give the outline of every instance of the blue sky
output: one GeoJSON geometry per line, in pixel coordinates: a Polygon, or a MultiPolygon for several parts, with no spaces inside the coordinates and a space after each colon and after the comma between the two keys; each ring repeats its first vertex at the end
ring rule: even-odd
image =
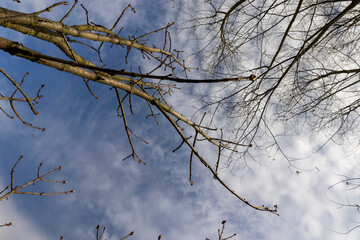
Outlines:
{"type": "MultiPolygon", "coordinates": [[[[357,220],[359,216],[352,210],[340,209],[328,199],[344,200],[345,194],[342,190],[329,191],[328,187],[341,179],[337,174],[347,174],[356,162],[353,156],[347,157],[341,147],[331,144],[309,158],[296,163],[300,168],[312,170],[296,174],[289,170],[287,161],[275,161],[270,165],[260,167],[254,164],[252,170],[245,175],[241,169],[222,169],[221,175],[236,192],[255,203],[279,206],[279,216],[249,208],[237,200],[214,180],[209,172],[197,161],[193,168],[194,185],[190,186],[188,179],[188,162],[190,152],[185,148],[172,152],[182,141],[165,120],[161,118],[159,127],[152,119],[146,119],[147,112],[143,108],[143,101],[134,98],[134,116],[128,115],[131,128],[150,144],[135,140],[136,149],[147,165],[141,165],[131,159],[121,160],[131,153],[121,119],[116,116],[117,101],[115,94],[108,87],[90,83],[99,100],[93,99],[80,78],[10,56],[0,51],[0,66],[15,79],[20,80],[26,72],[30,72],[24,84],[24,90],[35,95],[40,84],[47,84],[41,93],[44,97],[36,107],[39,115],[34,117],[24,103],[16,105],[23,118],[33,124],[48,129],[44,132],[25,127],[18,119],[10,120],[4,114],[0,114],[0,186],[6,186],[9,182],[11,168],[21,154],[25,156],[15,173],[16,184],[35,178],[39,162],[44,162],[43,170],[51,170],[61,165],[64,169],[53,175],[52,179],[69,181],[68,185],[40,184],[34,188],[52,192],[76,189],[74,194],[46,197],[15,195],[0,203],[0,223],[13,222],[15,226],[0,228],[0,239],[57,239],[63,235],[65,239],[95,239],[95,227],[99,224],[107,227],[106,239],[119,239],[134,230],[136,234],[130,239],[156,239],[160,233],[164,239],[215,239],[222,220],[227,219],[226,234],[237,233],[236,239],[356,239],[359,234],[355,231],[345,235],[339,235],[333,231],[343,232],[352,227],[351,220],[357,220]]],[[[177,3],[172,1],[139,1],[130,1],[137,11],[135,15],[128,12],[120,23],[126,26],[126,31],[144,33],[178,20],[177,3]]],[[[104,0],[82,2],[89,9],[91,21],[110,27],[128,2],[104,0]]],[[[181,90],[173,93],[170,103],[178,110],[189,116],[193,113],[191,105],[198,104],[192,97],[193,88],[181,85],[181,90]]],[[[308,156],[317,140],[311,141],[294,137],[289,140],[285,150],[296,156],[308,156]]],[[[1,35],[50,54],[56,51],[48,45],[1,28],[1,35]]],[[[55,1],[24,1],[20,4],[8,0],[1,5],[10,9],[29,12],[42,9],[55,1]]],[[[116,53],[116,48],[104,50],[104,58],[112,67],[119,68],[124,64],[123,58],[116,53]]],[[[173,34],[174,42],[190,52],[193,46],[184,35],[177,37],[173,34]]],[[[8,95],[14,90],[3,76],[0,76],[1,94],[8,95]]],[[[70,6],[56,8],[50,15],[56,19],[60,19],[70,6]]],[[[85,23],[85,17],[79,5],[71,20],[85,23]]],[[[204,154],[210,158],[216,154],[217,150],[205,145],[201,147],[204,154]]],[[[11,112],[7,103],[0,102],[0,106],[11,112]]],[[[137,59],[131,58],[135,67],[139,64],[137,59]]],[[[95,60],[96,53],[88,57],[95,60]]],[[[147,68],[147,62],[141,66],[147,68]]]]}

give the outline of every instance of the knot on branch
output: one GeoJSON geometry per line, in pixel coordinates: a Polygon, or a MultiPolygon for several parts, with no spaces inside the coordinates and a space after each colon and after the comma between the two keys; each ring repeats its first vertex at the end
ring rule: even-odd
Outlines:
{"type": "Polygon", "coordinates": [[[249,78],[250,80],[255,81],[257,79],[256,75],[252,74],[249,76],[249,78]]]}

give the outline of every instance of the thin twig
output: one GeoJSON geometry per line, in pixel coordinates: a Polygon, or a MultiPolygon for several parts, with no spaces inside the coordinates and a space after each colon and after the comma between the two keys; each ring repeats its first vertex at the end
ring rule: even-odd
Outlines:
{"type": "MultiPolygon", "coordinates": [[[[14,119],[14,117],[10,116],[4,109],[0,107],[0,110],[8,117],[12,119],[14,119]]],[[[1,100],[1,99],[0,98],[0,100],[1,100]]]]}
{"type": "Polygon", "coordinates": [[[11,177],[10,189],[12,190],[14,189],[13,184],[13,182],[14,172],[17,165],[23,158],[23,155],[21,155],[17,161],[13,166],[10,173],[11,177]]]}
{"type": "MultiPolygon", "coordinates": [[[[215,171],[217,175],[218,173],[218,169],[220,162],[222,147],[220,144],[218,147],[218,156],[217,161],[215,165],[216,166],[215,171]]],[[[222,129],[220,129],[221,135],[221,140],[223,137],[223,133],[222,129]]]]}
{"type": "Polygon", "coordinates": [[[71,8],[59,22],[63,22],[65,18],[67,18],[73,10],[75,7],[78,1],[79,0],[75,0],[74,3],[71,8]]]}
{"type": "Polygon", "coordinates": [[[91,89],[89,85],[87,80],[83,77],[84,83],[86,84],[87,88],[94,98],[98,99],[100,98],[96,96],[91,89]]]}
{"type": "Polygon", "coordinates": [[[153,31],[149,33],[142,35],[134,39],[137,40],[135,41],[139,40],[139,39],[152,34],[163,30],[165,29],[165,30],[169,28],[171,26],[175,24],[175,22],[171,22],[173,23],[168,23],[167,26],[153,31]]]}
{"type": "Polygon", "coordinates": [[[120,20],[123,16],[126,11],[130,8],[131,8],[131,9],[135,14],[136,12],[135,8],[130,5],[132,4],[129,4],[122,12],[116,21],[113,26],[110,30],[111,31],[113,31],[116,27],[120,20]]]}
{"type": "Polygon", "coordinates": [[[0,227],[8,226],[12,226],[13,224],[14,223],[11,222],[7,223],[0,225],[0,227]]]}
{"type": "MultiPolygon", "coordinates": [[[[192,180],[192,162],[194,151],[192,150],[190,155],[189,168],[189,180],[191,185],[195,184],[194,183],[192,180]]],[[[198,130],[197,132],[196,130],[195,135],[193,143],[193,148],[195,148],[196,143],[198,134],[198,130]]],[[[204,118],[206,114],[206,113],[205,111],[200,121],[199,125],[201,125],[204,118]]]]}
{"type": "Polygon", "coordinates": [[[88,10],[82,5],[84,4],[80,4],[81,6],[85,11],[86,17],[87,25],[90,25],[88,15],[88,10]]]}
{"type": "Polygon", "coordinates": [[[33,15],[36,16],[41,14],[45,12],[49,12],[54,8],[61,5],[68,5],[68,2],[64,1],[63,2],[59,2],[52,5],[40,11],[32,13],[33,14],[29,14],[29,15],[33,15]]]}
{"type": "Polygon", "coordinates": [[[130,232],[128,235],[124,236],[126,237],[121,238],[121,240],[124,240],[130,236],[134,235],[135,233],[135,231],[130,232]]]}

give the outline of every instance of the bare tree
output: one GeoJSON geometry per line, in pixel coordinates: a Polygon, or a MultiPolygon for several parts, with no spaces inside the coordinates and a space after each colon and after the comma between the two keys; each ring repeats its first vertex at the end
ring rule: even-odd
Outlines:
{"type": "MultiPolygon", "coordinates": [[[[122,118],[131,151],[128,157],[145,164],[142,158],[137,153],[132,139],[136,137],[126,117],[132,110],[132,96],[138,96],[157,125],[159,113],[170,123],[181,139],[180,147],[184,144],[191,149],[189,179],[192,185],[192,160],[194,154],[218,182],[244,203],[258,210],[271,212],[277,214],[277,205],[270,207],[255,205],[236,193],[223,182],[217,171],[222,155],[228,157],[230,164],[237,163],[246,165],[249,158],[259,162],[255,151],[262,150],[272,158],[285,157],[291,167],[293,158],[283,151],[282,137],[319,132],[327,134],[328,139],[340,144],[349,139],[357,145],[360,136],[349,134],[359,132],[360,80],[360,55],[359,40],[360,0],[316,1],[292,0],[270,1],[256,1],[204,0],[203,4],[189,3],[193,11],[186,28],[202,40],[198,42],[199,51],[193,55],[202,59],[201,67],[206,73],[204,79],[191,79],[189,68],[183,60],[180,51],[174,49],[169,30],[173,23],[169,23],[162,28],[139,36],[124,37],[118,26],[123,15],[128,11],[136,11],[131,5],[124,9],[112,27],[108,28],[91,22],[86,8],[82,6],[86,19],[86,24],[69,25],[66,21],[77,4],[77,0],[61,20],[43,18],[39,15],[69,3],[60,2],[38,12],[26,13],[0,8],[0,25],[56,46],[66,57],[51,56],[0,36],[0,49],[10,54],[81,77],[93,96],[97,98],[90,86],[92,82],[111,86],[119,102],[118,113],[122,118]],[[206,82],[214,91],[203,93],[202,100],[204,104],[199,113],[208,112],[197,122],[186,117],[167,103],[171,92],[178,90],[176,85],[183,83],[197,84],[206,82]],[[152,61],[154,68],[134,71],[131,65],[127,65],[126,69],[102,68],[101,49],[114,45],[121,46],[126,62],[131,53],[152,61]],[[219,150],[215,162],[204,158],[196,144],[201,139],[219,150]],[[87,46],[100,59],[95,63],[78,54],[77,48],[80,44],[87,46]],[[161,44],[145,40],[163,34],[164,38],[161,44]],[[221,125],[220,117],[226,116],[226,125],[221,125]],[[190,132],[195,134],[192,142],[188,136],[190,132]],[[98,47],[94,48],[94,43],[98,43],[98,47]]],[[[21,118],[15,107],[14,102],[26,102],[34,114],[38,114],[33,106],[41,97],[40,93],[30,98],[22,88],[25,76],[19,84],[2,69],[1,71],[15,88],[11,96],[0,96],[0,100],[8,101],[14,114],[27,126],[35,127],[21,118]],[[23,95],[15,98],[15,94],[23,95]]],[[[345,178],[346,185],[352,185],[356,178],[345,178]]],[[[359,208],[357,204],[341,204],[345,206],[359,208]]],[[[7,112],[0,108],[9,117],[13,117],[7,112]]]]}
{"type": "MultiPolygon", "coordinates": [[[[326,134],[328,140],[341,144],[344,140],[357,145],[360,136],[352,134],[359,132],[360,74],[359,36],[360,1],[294,1],[290,0],[272,1],[252,1],[204,0],[202,5],[189,1],[190,14],[185,29],[191,31],[199,40],[198,51],[193,56],[202,58],[202,69],[209,75],[232,77],[251,72],[257,75],[257,80],[252,82],[235,82],[228,84],[220,94],[204,94],[203,101],[208,112],[212,113],[214,120],[218,114],[227,116],[229,122],[223,136],[232,141],[254,145],[256,150],[261,149],[272,158],[286,158],[291,168],[293,157],[284,151],[282,143],[285,136],[307,135],[320,132],[326,134]]],[[[248,146],[247,148],[237,148],[238,152],[230,152],[230,163],[241,163],[246,165],[246,159],[259,160],[248,146]]]]}
{"type": "MultiPolygon", "coordinates": [[[[206,83],[219,84],[227,82],[252,82],[256,79],[255,75],[248,73],[243,77],[207,79],[193,79],[183,76],[183,72],[188,73],[190,69],[181,59],[180,51],[173,49],[169,28],[174,23],[169,23],[164,27],[139,36],[133,35],[127,38],[121,36],[120,32],[116,31],[123,15],[130,10],[135,12],[134,8],[130,5],[124,9],[112,27],[108,28],[89,21],[88,10],[82,5],[86,19],[86,24],[69,25],[65,23],[79,1],[76,0],[68,12],[59,20],[55,20],[39,17],[43,12],[51,12],[54,8],[69,4],[65,2],[59,2],[39,11],[31,13],[26,13],[0,8],[0,25],[7,28],[52,44],[64,54],[64,58],[48,55],[42,52],[36,51],[19,43],[0,37],[0,49],[14,56],[20,57],[56,69],[69,73],[82,79],[92,95],[96,97],[90,86],[90,82],[107,85],[113,89],[118,101],[118,113],[122,118],[131,151],[129,157],[140,163],[146,164],[137,153],[133,141],[133,136],[142,139],[133,132],[126,117],[128,113],[124,106],[127,105],[130,113],[132,113],[132,97],[135,96],[143,100],[144,109],[148,109],[149,114],[158,125],[157,115],[161,114],[176,131],[181,140],[180,146],[186,145],[191,149],[190,162],[190,183],[193,184],[192,177],[192,159],[194,154],[203,165],[220,184],[241,201],[252,208],[277,214],[277,205],[270,207],[254,204],[235,192],[222,180],[217,171],[221,154],[224,151],[234,152],[239,147],[249,147],[250,143],[227,140],[222,136],[221,131],[202,121],[196,123],[175,110],[166,100],[172,91],[177,89],[175,83],[189,83],[193,84],[206,83]],[[124,54],[126,64],[128,56],[135,51],[136,56],[149,60],[155,67],[149,71],[141,68],[137,71],[133,71],[131,65],[124,69],[115,69],[98,66],[104,64],[101,55],[101,48],[106,47],[111,47],[115,45],[122,47],[119,51],[124,54]],[[198,140],[203,140],[217,149],[219,153],[218,157],[212,160],[217,164],[211,164],[209,159],[203,157],[200,150],[195,145],[198,140]],[[77,53],[77,48],[80,44],[86,46],[99,58],[97,65],[77,53]],[[155,46],[155,41],[148,43],[145,37],[150,39],[155,34],[163,34],[164,38],[161,46],[155,46]],[[188,136],[189,131],[196,134],[191,143],[188,136]],[[93,47],[94,43],[98,43],[98,48],[93,47]]],[[[7,77],[16,88],[12,96],[1,99],[12,103],[20,99],[28,104],[35,115],[34,102],[39,99],[40,95],[34,98],[28,97],[21,85],[6,74],[7,77]],[[15,98],[14,93],[22,93],[22,98],[15,98]]],[[[13,106],[12,108],[15,114],[25,124],[32,127],[22,119],[13,106]]]]}

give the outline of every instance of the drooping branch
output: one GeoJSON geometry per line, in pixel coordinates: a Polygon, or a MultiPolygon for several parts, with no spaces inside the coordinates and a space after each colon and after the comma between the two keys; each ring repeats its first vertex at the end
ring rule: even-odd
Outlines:
{"type": "Polygon", "coordinates": [[[247,205],[257,210],[263,211],[267,211],[276,214],[274,215],[279,215],[277,212],[277,204],[272,207],[261,206],[257,206],[251,203],[247,200],[239,195],[233,190],[219,177],[217,173],[211,166],[201,155],[183,134],[175,122],[161,107],[161,106],[157,105],[158,108],[162,113],[169,121],[174,128],[191,150],[194,154],[196,156],[197,156],[201,163],[213,174],[214,178],[214,179],[218,180],[220,184],[224,187],[237,198],[247,205]]]}
{"type": "Polygon", "coordinates": [[[125,111],[121,97],[118,89],[116,88],[115,87],[116,94],[121,112],[121,116],[119,117],[122,117],[124,123],[124,127],[129,141],[130,147],[131,145],[132,152],[129,156],[124,158],[124,160],[130,157],[131,157],[138,162],[141,163],[145,164],[145,163],[138,155],[135,150],[135,149],[131,136],[132,131],[130,129],[128,125],[128,124],[125,111]]]}

